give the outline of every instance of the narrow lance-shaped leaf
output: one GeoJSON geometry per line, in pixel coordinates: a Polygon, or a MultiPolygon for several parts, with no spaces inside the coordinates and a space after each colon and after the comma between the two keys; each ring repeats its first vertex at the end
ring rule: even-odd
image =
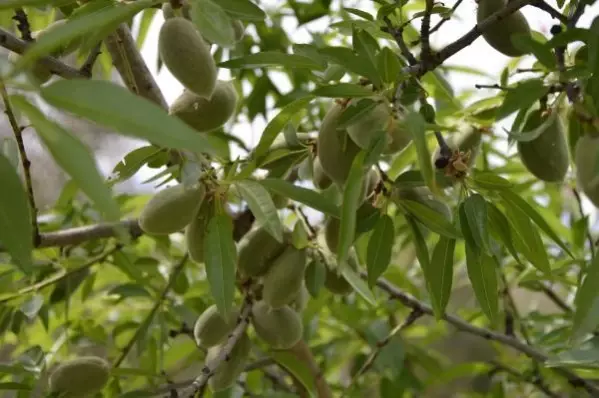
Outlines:
{"type": "Polygon", "coordinates": [[[307,106],[310,101],[315,97],[312,96],[308,96],[299,99],[285,106],[268,124],[265,128],[258,144],[254,151],[254,157],[259,158],[265,155],[277,136],[287,124],[292,117],[307,106]]]}
{"type": "Polygon", "coordinates": [[[230,312],[233,304],[235,289],[235,277],[237,258],[237,253],[235,244],[233,238],[233,226],[232,221],[229,215],[224,214],[217,214],[209,221],[206,235],[204,243],[205,263],[208,282],[217,307],[220,314],[226,318],[230,312]]]}
{"type": "Polygon", "coordinates": [[[356,254],[354,250],[351,250],[348,254],[347,263],[342,266],[341,275],[366,302],[372,306],[376,305],[375,298],[372,292],[366,283],[355,270],[359,269],[360,265],[356,254]]]}
{"type": "Polygon", "coordinates": [[[513,207],[518,208],[529,216],[532,221],[549,237],[569,255],[573,259],[575,258],[563,241],[559,237],[558,235],[538,212],[526,201],[514,192],[506,190],[504,190],[499,193],[506,203],[509,203],[513,207]]]}
{"type": "Polygon", "coordinates": [[[432,166],[431,155],[427,143],[425,132],[426,124],[424,118],[419,113],[411,112],[406,117],[404,121],[405,126],[411,133],[416,150],[418,159],[419,168],[426,183],[433,193],[437,193],[438,191],[435,177],[435,173],[432,166]]]}
{"type": "Polygon", "coordinates": [[[320,193],[313,190],[298,186],[284,180],[272,178],[257,181],[273,193],[281,195],[290,199],[301,203],[325,214],[336,218],[340,218],[340,209],[335,203],[325,196],[320,193]]]}
{"type": "Polygon", "coordinates": [[[57,124],[49,120],[35,107],[23,97],[16,95],[13,99],[14,104],[25,113],[35,128],[37,133],[55,160],[66,173],[71,176],[80,188],[95,204],[104,215],[107,220],[117,221],[120,217],[120,209],[113,197],[110,189],[101,175],[95,160],[88,148],[72,134],[57,124]]]}
{"type": "Polygon", "coordinates": [[[264,227],[277,241],[283,242],[283,227],[279,217],[274,203],[272,198],[264,187],[256,182],[247,180],[238,182],[237,181],[236,186],[242,196],[247,203],[258,223],[264,227]]]}
{"type": "Polygon", "coordinates": [[[449,300],[452,288],[453,277],[454,255],[456,240],[441,235],[433,251],[430,268],[431,270],[428,280],[432,291],[439,292],[433,297],[433,308],[436,318],[440,319],[444,312],[449,300]]]}
{"type": "Polygon", "coordinates": [[[2,194],[0,194],[0,242],[9,253],[21,270],[27,274],[29,273],[32,267],[33,235],[33,229],[30,210],[27,195],[19,177],[15,169],[8,159],[0,153],[0,183],[2,187],[2,194]]]}
{"type": "Polygon", "coordinates": [[[388,267],[390,262],[395,235],[395,230],[393,220],[387,215],[382,215],[379,219],[369,239],[366,259],[368,275],[368,283],[371,288],[376,284],[376,280],[381,276],[388,267]]]}
{"type": "Polygon", "coordinates": [[[356,216],[359,205],[364,177],[364,169],[363,165],[366,154],[366,151],[360,151],[353,161],[344,189],[338,242],[337,255],[337,261],[342,264],[346,261],[349,251],[354,242],[356,225],[356,216]]]}
{"type": "Polygon", "coordinates": [[[218,4],[231,16],[242,20],[251,21],[261,21],[265,19],[266,15],[263,10],[251,1],[249,0],[218,0],[218,4]]]}
{"type": "Polygon", "coordinates": [[[462,233],[440,213],[418,202],[405,199],[401,199],[396,201],[403,206],[408,212],[424,225],[432,231],[448,237],[458,239],[462,238],[462,233]]]}
{"type": "Polygon", "coordinates": [[[495,260],[490,256],[482,252],[478,247],[473,245],[467,240],[465,241],[466,255],[466,263],[469,278],[479,304],[484,314],[488,317],[492,324],[496,324],[498,317],[498,293],[497,289],[498,283],[497,271],[495,265],[495,260]]]}
{"type": "MultiPolygon", "coordinates": [[[[468,197],[460,206],[465,215],[465,220],[468,225],[470,233],[476,245],[487,254],[490,254],[489,235],[487,225],[488,221],[487,214],[487,204],[485,199],[479,194],[475,194],[468,197]]],[[[463,223],[461,228],[464,228],[463,223]]]]}
{"type": "Polygon", "coordinates": [[[271,51],[264,51],[237,58],[231,59],[227,61],[219,63],[217,66],[229,69],[237,69],[248,68],[252,69],[257,68],[262,68],[272,66],[279,66],[294,69],[303,69],[324,70],[323,66],[311,59],[305,56],[294,54],[288,54],[283,52],[271,51]]]}
{"type": "Polygon", "coordinates": [[[575,301],[575,311],[573,320],[572,339],[577,340],[594,331],[599,323],[599,289],[596,288],[599,286],[599,256],[595,256],[594,260],[587,266],[584,279],[576,294],[575,301]]]}
{"type": "Polygon", "coordinates": [[[191,8],[190,10],[191,18],[201,35],[211,42],[221,47],[227,48],[233,46],[235,42],[234,33],[230,18],[225,11],[218,3],[211,0],[190,0],[191,8]]]}
{"type": "Polygon", "coordinates": [[[489,228],[493,235],[502,242],[513,257],[520,263],[521,261],[515,248],[513,243],[512,236],[513,236],[510,225],[506,217],[496,206],[491,203],[487,203],[487,210],[489,228]]]}
{"type": "Polygon", "coordinates": [[[164,109],[144,98],[138,96],[130,92],[125,88],[110,82],[97,80],[79,80],[60,80],[42,88],[41,93],[44,100],[54,106],[113,129],[123,134],[151,141],[155,144],[174,149],[187,150],[215,154],[219,139],[196,131],[178,118],[170,116],[164,109]]]}

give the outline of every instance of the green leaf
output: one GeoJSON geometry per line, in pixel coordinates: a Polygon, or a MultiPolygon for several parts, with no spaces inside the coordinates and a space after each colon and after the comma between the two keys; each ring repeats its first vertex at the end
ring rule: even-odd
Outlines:
{"type": "Polygon", "coordinates": [[[599,286],[599,256],[595,256],[593,260],[587,267],[585,271],[585,276],[582,283],[577,291],[574,303],[576,308],[573,319],[572,339],[577,340],[594,331],[599,324],[599,289],[596,288],[599,286]]]}
{"type": "Polygon", "coordinates": [[[362,58],[355,54],[351,49],[344,47],[324,47],[319,49],[319,52],[331,62],[341,65],[347,70],[356,74],[359,76],[366,76],[370,73],[368,67],[364,65],[362,58]]]}
{"type": "Polygon", "coordinates": [[[427,185],[433,193],[437,193],[438,189],[436,184],[435,173],[432,165],[430,152],[427,143],[425,132],[426,124],[424,118],[418,113],[414,112],[410,112],[403,121],[406,127],[411,133],[417,154],[419,167],[421,173],[427,185]]]}
{"type": "Polygon", "coordinates": [[[420,226],[413,217],[408,215],[405,219],[410,230],[418,261],[422,270],[426,284],[427,289],[430,296],[436,318],[437,317],[441,316],[442,312],[440,307],[434,307],[441,302],[440,297],[441,291],[435,290],[431,281],[439,276],[433,274],[432,264],[424,235],[420,226]]]}
{"type": "Polygon", "coordinates": [[[513,241],[518,251],[523,254],[526,259],[530,261],[533,266],[548,275],[551,273],[551,268],[546,250],[537,229],[533,225],[528,215],[518,207],[513,206],[511,203],[504,201],[504,205],[509,215],[508,221],[512,227],[513,234],[513,241]]]}
{"type": "Polygon", "coordinates": [[[5,249],[8,251],[12,258],[24,273],[29,274],[32,268],[33,234],[33,229],[28,198],[24,187],[14,167],[4,155],[0,154],[0,181],[2,185],[2,194],[0,194],[0,241],[5,249]]]}
{"type": "Polygon", "coordinates": [[[497,175],[490,171],[479,172],[475,169],[472,176],[472,180],[476,186],[480,187],[484,189],[493,190],[511,189],[514,185],[509,181],[497,175]]]}
{"type": "Polygon", "coordinates": [[[63,44],[83,35],[96,32],[108,25],[121,23],[126,21],[142,10],[161,2],[157,0],[138,0],[138,1],[126,3],[119,3],[115,2],[113,6],[105,8],[95,12],[71,19],[66,23],[57,27],[50,32],[44,35],[25,51],[22,57],[20,57],[15,66],[15,70],[21,70],[27,66],[32,65],[35,60],[47,55],[60,48],[63,44]]]}
{"type": "Polygon", "coordinates": [[[191,7],[190,14],[191,18],[201,35],[209,41],[221,47],[226,48],[234,46],[235,42],[234,32],[230,17],[220,5],[210,0],[190,0],[191,7]]]}
{"type": "Polygon", "coordinates": [[[384,215],[379,218],[375,227],[369,239],[368,244],[366,260],[368,275],[368,283],[371,288],[375,285],[378,278],[383,274],[390,264],[395,235],[395,229],[393,221],[388,215],[384,215]]]}
{"type": "Polygon", "coordinates": [[[283,243],[283,227],[276,208],[271,196],[263,186],[256,182],[247,180],[234,183],[241,195],[248,205],[253,214],[256,218],[257,223],[262,226],[279,242],[283,243]]]}
{"type": "Polygon", "coordinates": [[[557,110],[553,110],[547,118],[537,127],[532,130],[524,132],[507,131],[510,140],[522,142],[529,142],[536,139],[538,137],[550,126],[554,123],[556,118],[558,118],[559,113],[557,110]]]}
{"type": "Polygon", "coordinates": [[[218,4],[232,17],[240,20],[258,22],[262,21],[267,17],[263,10],[251,1],[249,0],[218,0],[218,4]]]}
{"type": "Polygon", "coordinates": [[[273,193],[279,194],[290,199],[301,203],[332,217],[339,218],[340,216],[340,209],[336,204],[320,193],[313,190],[294,185],[294,184],[280,179],[269,178],[257,181],[273,193]]]}
{"type": "Polygon", "coordinates": [[[377,102],[370,98],[364,98],[359,100],[350,102],[346,108],[343,111],[338,121],[338,129],[345,129],[354,123],[355,123],[370,112],[373,109],[377,106],[377,102]]]}
{"type": "Polygon", "coordinates": [[[12,10],[17,7],[34,6],[41,6],[48,5],[54,7],[58,7],[72,3],[72,0],[3,0],[0,4],[0,10],[12,10]]]}
{"type": "Polygon", "coordinates": [[[490,230],[504,245],[517,262],[521,262],[513,243],[512,233],[509,222],[506,217],[496,206],[491,203],[487,203],[487,207],[488,225],[490,230]]]}
{"type": "Polygon", "coordinates": [[[400,75],[401,69],[401,64],[397,55],[397,54],[387,47],[384,47],[378,55],[377,60],[377,68],[381,74],[381,78],[384,83],[391,84],[395,83],[400,75]]]}
{"type": "Polygon", "coordinates": [[[550,238],[567,253],[570,257],[574,259],[573,255],[565,244],[560,238],[559,236],[539,213],[526,201],[514,192],[508,190],[499,192],[500,195],[506,203],[508,203],[513,207],[517,207],[529,216],[532,221],[550,238]]]}
{"type": "Polygon", "coordinates": [[[488,221],[487,212],[487,202],[480,194],[474,194],[465,199],[460,206],[460,213],[463,212],[465,220],[460,219],[460,223],[464,236],[470,235],[473,239],[473,243],[483,251],[488,254],[490,253],[489,236],[487,225],[488,221]],[[463,230],[466,226],[463,221],[467,221],[469,235],[463,230]]]}
{"type": "Polygon", "coordinates": [[[533,36],[527,33],[523,33],[521,34],[515,34],[511,36],[511,40],[516,48],[527,53],[531,53],[536,57],[538,61],[550,70],[556,70],[556,60],[554,55],[547,43],[542,43],[534,39],[533,36]]]}
{"type": "Polygon", "coordinates": [[[370,21],[374,21],[374,19],[372,15],[364,11],[357,9],[348,7],[344,7],[343,10],[349,13],[370,21]]]}
{"type": "Polygon", "coordinates": [[[242,57],[232,59],[218,64],[219,67],[230,69],[240,69],[247,68],[251,69],[258,68],[262,68],[272,66],[279,66],[291,69],[300,69],[323,70],[325,69],[320,63],[316,62],[310,58],[305,56],[274,51],[265,51],[263,52],[255,53],[242,57]]]}
{"type": "Polygon", "coordinates": [[[192,128],[178,118],[171,117],[165,110],[148,100],[131,93],[125,88],[107,81],[78,79],[76,80],[59,80],[41,89],[41,95],[45,101],[54,106],[113,129],[123,134],[151,141],[155,144],[174,149],[189,150],[214,154],[217,147],[215,139],[192,128]]]}
{"type": "Polygon", "coordinates": [[[347,261],[350,266],[343,266],[342,269],[341,274],[344,278],[363,299],[370,305],[375,306],[376,302],[375,298],[372,292],[366,283],[354,269],[359,269],[359,264],[354,251],[349,253],[347,261]]]}
{"type": "Polygon", "coordinates": [[[399,199],[397,202],[403,206],[406,210],[425,226],[430,230],[450,238],[459,239],[463,238],[461,232],[440,213],[422,204],[415,201],[404,199],[399,199]]]}
{"type": "Polygon", "coordinates": [[[305,281],[306,287],[311,296],[315,298],[317,297],[320,290],[324,285],[325,280],[326,276],[326,266],[322,262],[317,259],[315,259],[308,264],[305,273],[305,281]]]}
{"type": "Polygon", "coordinates": [[[431,291],[436,292],[435,296],[431,296],[434,311],[437,319],[440,319],[444,312],[449,300],[451,294],[453,278],[454,254],[456,244],[456,240],[440,236],[433,251],[430,265],[431,271],[427,278],[431,291]]]}
{"type": "Polygon", "coordinates": [[[226,214],[217,214],[209,221],[204,244],[205,262],[207,278],[211,292],[219,312],[226,319],[232,308],[235,291],[235,278],[237,258],[237,253],[235,243],[233,239],[233,225],[230,216],[226,214]]]}
{"type": "Polygon", "coordinates": [[[360,204],[360,198],[364,177],[364,168],[363,166],[366,152],[360,151],[353,161],[344,189],[343,194],[338,242],[337,255],[337,260],[340,264],[345,262],[355,238],[356,220],[357,211],[360,204]]]}
{"type": "Polygon", "coordinates": [[[374,93],[363,86],[357,84],[347,83],[332,84],[334,85],[321,86],[315,89],[311,94],[315,96],[322,97],[338,98],[355,97],[365,97],[372,96],[374,93]]]}
{"type": "Polygon", "coordinates": [[[498,293],[497,289],[498,283],[498,279],[495,261],[492,257],[484,253],[477,247],[472,245],[467,241],[465,241],[467,270],[469,278],[478,302],[486,316],[488,317],[492,324],[496,324],[498,317],[498,293]]]}
{"type": "Polygon", "coordinates": [[[278,135],[292,118],[299,112],[307,106],[314,97],[311,95],[306,97],[303,97],[288,104],[268,123],[263,132],[259,142],[254,151],[254,156],[258,159],[266,154],[278,135]]]}
{"type": "Polygon", "coordinates": [[[293,375],[305,388],[311,397],[317,397],[317,392],[314,383],[314,378],[310,370],[307,365],[303,360],[299,360],[291,351],[269,351],[269,356],[293,375]]]}
{"type": "Polygon", "coordinates": [[[500,120],[521,109],[525,108],[529,108],[541,97],[548,92],[549,88],[545,86],[541,79],[532,79],[524,81],[518,82],[515,86],[507,90],[503,103],[496,113],[496,120],[500,120]]]}
{"type": "Polygon", "coordinates": [[[377,41],[366,31],[362,29],[354,29],[352,38],[354,50],[362,60],[364,67],[370,72],[365,77],[370,80],[374,87],[382,87],[382,80],[376,65],[376,53],[380,50],[377,41]]]}
{"type": "Polygon", "coordinates": [[[73,179],[84,193],[94,202],[96,206],[104,215],[107,220],[116,221],[120,220],[120,208],[112,196],[111,190],[105,182],[98,168],[95,158],[87,147],[72,134],[57,124],[47,119],[44,114],[27,101],[24,97],[16,96],[13,99],[14,104],[26,114],[33,125],[44,144],[60,167],[73,179]]]}

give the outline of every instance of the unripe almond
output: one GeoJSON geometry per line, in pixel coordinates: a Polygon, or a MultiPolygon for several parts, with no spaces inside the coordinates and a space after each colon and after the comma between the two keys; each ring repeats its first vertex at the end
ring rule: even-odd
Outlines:
{"type": "Polygon", "coordinates": [[[300,250],[289,244],[281,255],[276,258],[264,276],[262,296],[264,301],[273,308],[280,308],[292,302],[302,287],[304,273],[306,265],[306,254],[305,250],[300,250]]]}
{"type": "MultiPolygon", "coordinates": [[[[52,73],[49,68],[48,68],[38,61],[36,61],[27,71],[28,75],[36,81],[41,84],[46,82],[52,77],[52,73]]],[[[8,58],[10,62],[15,63],[20,58],[19,54],[10,51],[8,58]]]]}
{"type": "Polygon", "coordinates": [[[578,139],[575,150],[576,180],[579,187],[596,207],[599,207],[599,164],[597,160],[599,159],[599,138],[591,136],[590,134],[585,134],[578,139]]]}
{"type": "Polygon", "coordinates": [[[234,36],[235,42],[238,42],[242,40],[245,34],[245,27],[241,21],[239,20],[233,20],[232,23],[233,30],[234,32],[234,36]]]}
{"type": "Polygon", "coordinates": [[[160,56],[166,67],[179,82],[189,90],[201,97],[210,98],[215,90],[218,71],[213,58],[210,52],[210,48],[196,29],[193,23],[183,17],[173,17],[165,21],[160,30],[158,43],[160,56]]]}
{"type": "Polygon", "coordinates": [[[58,394],[62,397],[79,397],[92,396],[103,389],[109,379],[110,373],[110,366],[108,362],[100,357],[90,356],[86,356],[67,361],[61,364],[54,370],[50,376],[49,381],[50,390],[58,394]]]}
{"type": "Polygon", "coordinates": [[[197,345],[206,348],[215,346],[225,342],[230,333],[235,328],[239,313],[237,309],[233,309],[226,320],[218,311],[216,305],[212,305],[203,312],[197,320],[194,326],[194,337],[197,345]]]}
{"type": "Polygon", "coordinates": [[[150,199],[142,211],[139,218],[139,223],[142,230],[149,234],[164,235],[176,232],[184,228],[190,223],[196,215],[205,195],[205,189],[202,183],[188,188],[183,185],[179,185],[167,188],[159,192],[150,199]]]}
{"type": "Polygon", "coordinates": [[[288,349],[295,345],[301,338],[303,333],[303,325],[302,320],[298,313],[288,306],[284,306],[280,308],[276,309],[271,308],[268,304],[263,301],[256,302],[252,309],[252,324],[258,337],[271,347],[278,350],[288,349]]]}
{"type": "Polygon", "coordinates": [[[264,275],[277,257],[282,254],[288,244],[278,242],[265,228],[260,227],[253,229],[244,236],[239,244],[238,257],[238,268],[241,274],[245,277],[255,277],[264,275]]]}
{"type": "Polygon", "coordinates": [[[219,128],[225,124],[232,116],[236,108],[238,97],[237,93],[231,82],[223,81],[218,81],[212,95],[209,99],[201,96],[189,90],[184,90],[182,94],[174,101],[169,110],[170,114],[176,116],[193,128],[201,132],[208,132],[219,128]]]}
{"type": "Polygon", "coordinates": [[[318,155],[323,170],[332,180],[338,184],[343,185],[347,179],[353,161],[360,149],[349,136],[346,130],[338,129],[339,119],[345,109],[340,104],[334,104],[323,119],[319,132],[317,144],[318,155]]]}
{"type": "Polygon", "coordinates": [[[331,185],[332,181],[329,177],[324,171],[318,156],[315,156],[313,164],[313,182],[315,187],[321,190],[325,190],[331,185]]]}
{"type": "MultiPolygon", "coordinates": [[[[560,182],[564,180],[569,166],[569,152],[563,128],[558,117],[536,138],[531,141],[525,142],[519,141],[517,144],[517,149],[523,164],[529,172],[541,180],[549,182],[560,182]]],[[[530,112],[522,131],[531,131],[539,127],[550,116],[542,114],[541,109],[530,112]]]]}
{"type": "Polygon", "coordinates": [[[340,219],[333,217],[328,217],[325,223],[324,229],[325,239],[327,246],[332,253],[336,253],[338,245],[339,232],[340,228],[340,219]]]}
{"type": "MultiPolygon", "coordinates": [[[[531,34],[529,24],[521,11],[517,10],[501,19],[485,30],[482,35],[486,42],[496,50],[507,56],[512,57],[522,56],[526,53],[517,48],[512,42],[512,35],[517,34],[531,34]]],[[[507,4],[507,0],[481,0],[478,2],[477,17],[477,23],[480,24],[487,18],[493,14],[505,8],[507,4]]]]}
{"type": "Polygon", "coordinates": [[[332,270],[326,267],[326,273],[324,285],[327,290],[334,294],[343,295],[349,294],[353,291],[352,287],[343,276],[332,270]]]}
{"type": "MultiPolygon", "coordinates": [[[[214,373],[208,382],[210,389],[214,392],[225,390],[232,386],[236,381],[244,369],[251,350],[251,341],[245,332],[239,339],[225,361],[220,364],[216,369],[214,373]]],[[[210,362],[219,355],[224,346],[220,345],[209,349],[205,361],[210,362]]]]}

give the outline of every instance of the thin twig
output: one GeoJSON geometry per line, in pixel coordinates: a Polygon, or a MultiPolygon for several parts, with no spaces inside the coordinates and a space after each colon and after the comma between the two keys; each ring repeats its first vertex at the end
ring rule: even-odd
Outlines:
{"type": "Polygon", "coordinates": [[[114,65],[128,89],[134,93],[139,95],[159,105],[164,109],[168,108],[166,101],[137,47],[135,40],[132,36],[129,27],[125,24],[121,24],[114,33],[108,36],[105,40],[106,47],[112,58],[114,65]]]}
{"type": "MultiPolygon", "coordinates": [[[[37,61],[48,68],[52,73],[67,79],[78,78],[87,78],[79,70],[68,65],[53,57],[46,56],[41,58],[37,61]]],[[[20,39],[8,31],[0,27],[0,46],[19,54],[23,54],[25,50],[32,44],[20,39]]]]}
{"type": "Polygon", "coordinates": [[[17,22],[17,28],[20,33],[23,40],[29,42],[35,41],[32,36],[31,27],[29,22],[28,17],[23,8],[19,7],[15,9],[15,15],[11,18],[17,22]]]}
{"type": "Polygon", "coordinates": [[[4,303],[23,296],[24,295],[44,289],[70,277],[70,276],[89,268],[96,264],[104,261],[108,257],[123,247],[120,243],[105,251],[99,255],[91,259],[82,265],[74,269],[67,271],[64,269],[56,275],[53,276],[32,285],[26,287],[11,295],[0,298],[0,303],[4,303]]]}
{"type": "Polygon", "coordinates": [[[80,68],[80,72],[87,76],[89,78],[91,78],[94,65],[97,59],[101,53],[102,42],[101,41],[93,47],[91,51],[86,60],[80,68]]]}
{"type": "Polygon", "coordinates": [[[39,229],[37,219],[38,210],[35,201],[30,166],[31,168],[31,163],[28,157],[25,147],[22,133],[24,129],[18,123],[11,106],[7,90],[2,81],[0,81],[0,94],[3,100],[6,114],[12,129],[17,145],[24,175],[25,183],[29,205],[31,221],[30,219],[33,234],[32,239],[34,246],[38,245],[40,241],[39,229]]]}
{"type": "Polygon", "coordinates": [[[457,0],[452,7],[450,12],[445,16],[433,27],[429,30],[429,35],[432,34],[440,29],[444,23],[451,19],[451,18],[455,12],[462,2],[464,0],[457,0]]]}
{"type": "Polygon", "coordinates": [[[434,0],[425,0],[425,8],[424,15],[422,20],[421,29],[421,63],[425,68],[433,56],[432,55],[430,44],[430,21],[432,12],[434,5],[434,0]]]}
{"type": "Polygon", "coordinates": [[[358,378],[371,369],[376,359],[382,351],[397,334],[410,326],[417,320],[425,314],[418,309],[413,309],[406,319],[392,330],[390,332],[384,339],[376,343],[376,348],[371,353],[359,370],[355,374],[346,390],[349,391],[353,385],[354,385],[358,378]]]}
{"type": "MultiPolygon", "coordinates": [[[[456,316],[449,314],[443,314],[442,319],[454,326],[459,330],[508,346],[537,361],[543,362],[547,360],[549,356],[536,348],[528,345],[512,337],[487,329],[475,326],[456,316]]],[[[420,310],[423,314],[434,315],[432,308],[426,304],[418,300],[412,296],[404,292],[383,278],[378,278],[376,285],[408,308],[420,310]]],[[[599,396],[599,386],[579,376],[567,369],[556,366],[553,370],[563,375],[573,387],[579,387],[583,388],[594,396],[599,396]]],[[[365,271],[361,271],[361,277],[367,280],[367,275],[365,271]]]]}
{"type": "Polygon", "coordinates": [[[112,368],[118,368],[126,358],[129,353],[139,338],[145,331],[147,327],[166,298],[173,286],[178,276],[182,271],[189,258],[188,254],[185,254],[181,259],[174,267],[170,275],[167,283],[154,305],[142,323],[138,328],[127,344],[123,349],[120,355],[113,364],[112,368]]]}
{"type": "Polygon", "coordinates": [[[192,383],[189,387],[184,389],[178,393],[178,396],[184,398],[188,397],[191,398],[197,393],[204,390],[210,378],[221,364],[226,361],[237,343],[246,331],[248,326],[253,303],[250,297],[246,296],[243,307],[240,312],[237,325],[228,337],[227,341],[222,348],[218,355],[211,360],[206,362],[201,371],[201,373],[192,383]]]}
{"type": "Polygon", "coordinates": [[[571,314],[573,313],[573,309],[560,297],[550,287],[545,285],[542,281],[538,283],[540,289],[552,302],[566,313],[571,314]]]}
{"type": "Polygon", "coordinates": [[[544,11],[548,13],[552,18],[557,19],[563,24],[567,24],[569,20],[566,16],[562,14],[557,10],[543,0],[537,0],[530,4],[531,5],[544,11]]]}
{"type": "Polygon", "coordinates": [[[415,65],[418,61],[409,49],[403,38],[403,28],[394,27],[391,21],[388,17],[384,17],[383,21],[387,24],[382,30],[392,35],[399,48],[401,53],[407,60],[409,65],[415,65]]]}
{"type": "Polygon", "coordinates": [[[578,0],[578,3],[571,13],[571,15],[569,15],[567,25],[568,29],[575,28],[576,24],[584,12],[584,10],[587,4],[586,0],[578,0]]]}
{"type": "Polygon", "coordinates": [[[542,379],[535,377],[528,377],[522,374],[515,369],[494,360],[490,360],[489,362],[495,369],[506,373],[512,376],[521,381],[531,384],[548,397],[555,398],[560,398],[562,396],[552,391],[546,383],[542,379]]]}

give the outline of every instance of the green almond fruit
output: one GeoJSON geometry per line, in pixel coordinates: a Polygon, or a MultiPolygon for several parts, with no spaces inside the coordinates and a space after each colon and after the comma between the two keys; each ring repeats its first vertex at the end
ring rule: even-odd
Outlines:
{"type": "MultiPolygon", "coordinates": [[[[27,70],[27,74],[36,81],[40,84],[46,83],[52,77],[52,73],[49,68],[43,65],[41,62],[37,61],[27,70]]],[[[8,58],[11,63],[15,63],[20,58],[19,54],[10,51],[8,58]]]]}
{"type": "Polygon", "coordinates": [[[340,225],[340,219],[333,217],[327,217],[324,227],[324,231],[325,241],[327,246],[332,253],[336,253],[338,248],[340,225]]]}
{"type": "Polygon", "coordinates": [[[256,302],[252,309],[252,324],[256,332],[256,335],[272,348],[278,350],[288,349],[292,347],[302,338],[303,330],[303,324],[300,315],[290,307],[286,306],[276,309],[271,308],[267,303],[263,301],[256,302]]]}
{"type": "MultiPolygon", "coordinates": [[[[372,139],[376,138],[378,131],[385,131],[387,142],[383,154],[394,154],[405,148],[412,140],[411,134],[397,119],[392,113],[391,106],[386,99],[379,97],[370,98],[380,103],[377,105],[364,116],[347,128],[347,132],[354,142],[362,149],[369,149],[372,139]]],[[[351,103],[359,100],[352,100],[351,103]]]]}
{"type": "Polygon", "coordinates": [[[176,116],[193,128],[201,132],[208,132],[219,128],[225,124],[233,115],[237,105],[238,97],[237,93],[231,82],[222,81],[218,81],[212,95],[209,99],[201,96],[189,90],[184,90],[182,94],[174,101],[169,110],[170,114],[176,116]]]}
{"type": "MultiPolygon", "coordinates": [[[[238,269],[242,276],[247,277],[256,277],[264,275],[270,267],[275,259],[285,251],[287,244],[279,242],[263,227],[259,227],[253,229],[246,234],[239,243],[238,258],[238,269]]],[[[288,238],[288,233],[285,233],[284,240],[288,238]]]]}
{"type": "MultiPolygon", "coordinates": [[[[237,342],[226,360],[219,365],[212,376],[208,381],[208,385],[213,392],[223,391],[231,387],[236,381],[245,368],[251,349],[251,342],[247,334],[248,333],[244,333],[237,342]]],[[[209,348],[206,358],[206,362],[211,361],[219,355],[223,348],[222,345],[209,348]]]]}
{"type": "Polygon", "coordinates": [[[198,211],[203,201],[205,194],[205,189],[202,183],[188,188],[183,185],[179,185],[167,188],[160,191],[150,199],[142,211],[139,218],[139,223],[142,230],[148,234],[161,235],[167,235],[181,230],[191,223],[198,211]]]}
{"type": "MultiPolygon", "coordinates": [[[[482,36],[488,44],[496,50],[509,57],[517,57],[527,53],[519,49],[512,43],[512,36],[516,34],[531,34],[530,26],[521,11],[518,10],[502,19],[491,26],[483,32],[482,36]]],[[[508,0],[479,0],[477,12],[477,23],[479,24],[496,12],[506,7],[508,0]]]]}
{"type": "Polygon", "coordinates": [[[262,298],[272,308],[280,308],[291,303],[295,298],[302,287],[307,258],[305,250],[296,249],[293,245],[288,245],[280,256],[275,259],[263,278],[263,285],[262,298]]]}
{"type": "Polygon", "coordinates": [[[324,171],[317,155],[313,162],[313,183],[315,187],[321,190],[325,190],[332,184],[332,180],[329,177],[324,171]]]}
{"type": "Polygon", "coordinates": [[[182,85],[190,91],[203,98],[210,98],[215,91],[218,71],[208,45],[196,29],[193,23],[183,17],[173,17],[165,21],[160,29],[158,43],[160,57],[167,68],[182,85]]]}
{"type": "Polygon", "coordinates": [[[245,34],[245,27],[241,21],[239,20],[232,20],[232,25],[234,33],[234,38],[235,42],[238,42],[242,40],[245,34]]]}
{"type": "Polygon", "coordinates": [[[199,347],[209,348],[220,344],[226,341],[228,336],[236,326],[239,313],[238,309],[233,309],[226,320],[218,311],[216,305],[212,305],[205,310],[196,321],[193,332],[196,343],[199,347]]]}
{"type": "Polygon", "coordinates": [[[579,187],[596,207],[599,207],[599,137],[594,137],[586,133],[577,140],[575,151],[576,180],[579,187]]]}
{"type": "MultiPolygon", "coordinates": [[[[518,142],[517,147],[520,158],[523,164],[529,172],[539,179],[548,182],[560,182],[564,180],[569,166],[569,152],[563,128],[559,118],[555,118],[553,122],[534,140],[526,142],[518,142]]],[[[541,110],[534,110],[528,115],[523,130],[527,132],[535,129],[545,122],[547,115],[543,115],[541,110]]]]}
{"type": "Polygon", "coordinates": [[[81,397],[92,396],[102,390],[109,380],[110,372],[110,364],[105,360],[99,357],[93,356],[86,356],[67,361],[59,365],[51,374],[49,380],[50,391],[59,394],[60,397],[81,397]]]}
{"type": "Polygon", "coordinates": [[[576,65],[586,65],[588,61],[588,45],[584,45],[577,49],[574,57],[574,61],[576,65]]]}
{"type": "Polygon", "coordinates": [[[349,294],[353,291],[352,287],[343,276],[338,274],[327,267],[324,285],[325,288],[332,293],[338,295],[345,295],[349,294]]]}
{"type": "Polygon", "coordinates": [[[333,181],[340,185],[344,184],[348,176],[353,161],[360,149],[349,136],[346,130],[338,129],[339,119],[345,109],[340,104],[335,104],[327,113],[322,122],[319,132],[317,146],[318,155],[323,170],[333,181]]]}
{"type": "Polygon", "coordinates": [[[294,310],[300,313],[304,311],[307,305],[310,298],[310,294],[307,288],[304,283],[301,288],[294,300],[290,303],[290,307],[294,310]]]}

